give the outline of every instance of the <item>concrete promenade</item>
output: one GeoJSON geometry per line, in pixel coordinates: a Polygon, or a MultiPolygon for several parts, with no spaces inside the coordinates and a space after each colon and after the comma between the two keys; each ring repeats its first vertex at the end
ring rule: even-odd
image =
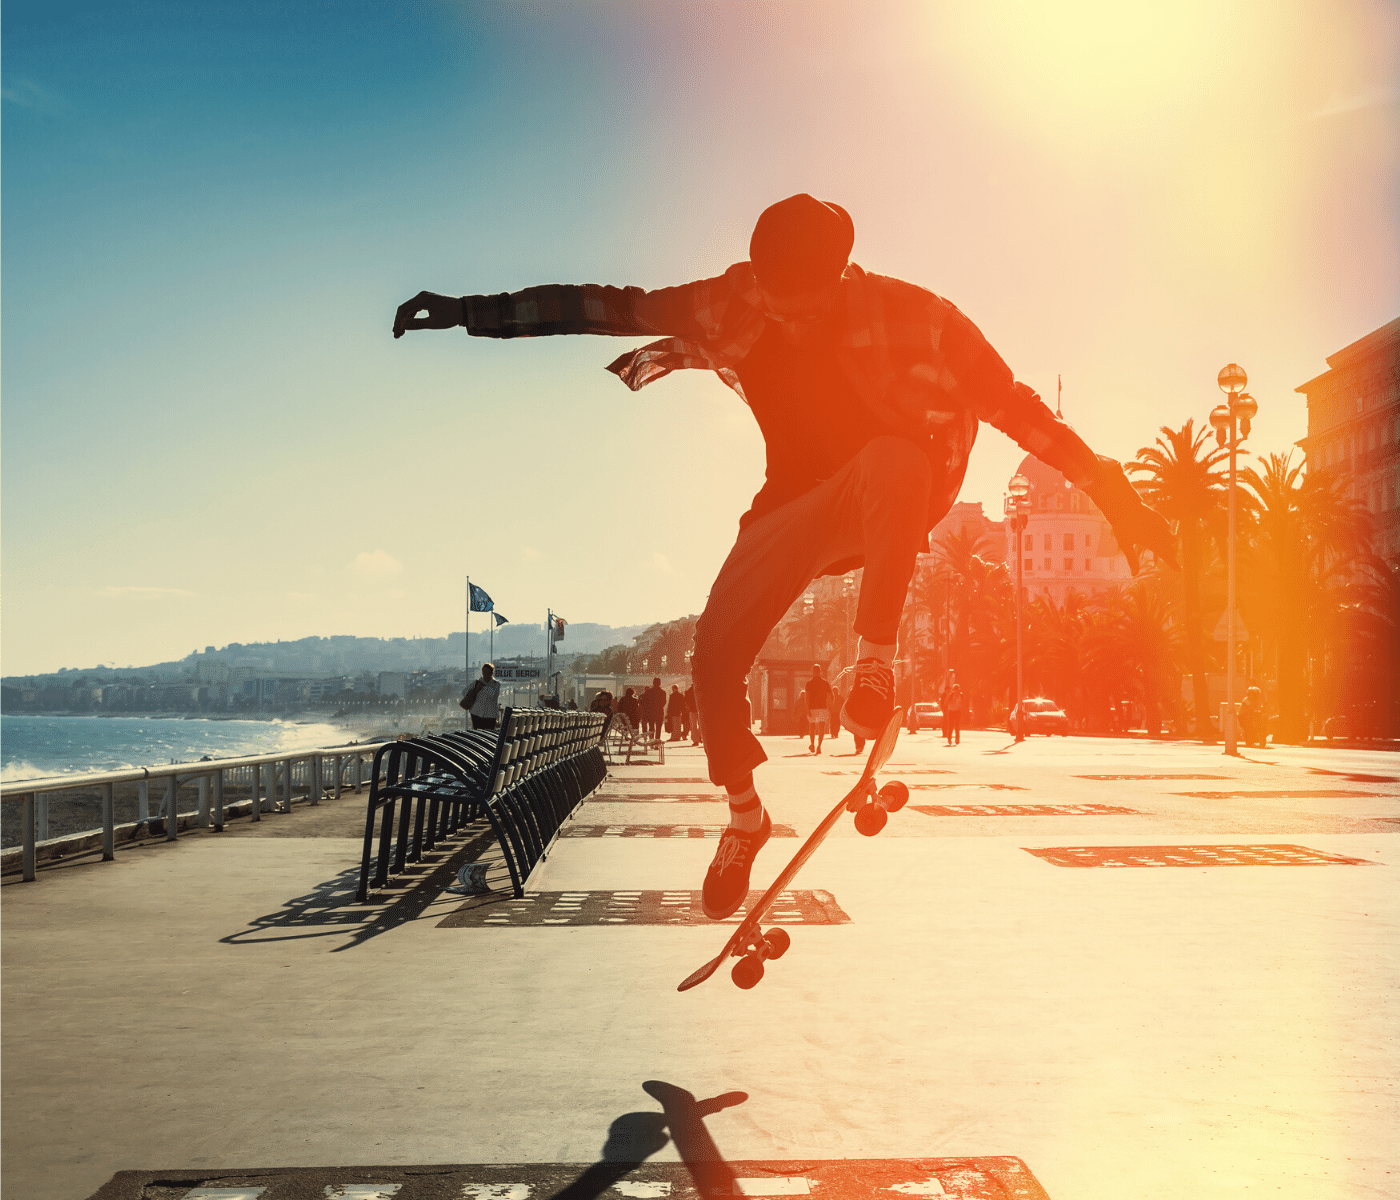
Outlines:
{"type": "MultiPolygon", "coordinates": [[[[690,914],[725,808],[697,749],[669,746],[665,765],[620,767],[571,822],[530,885],[530,902],[468,900],[441,890],[473,850],[460,838],[371,906],[353,903],[365,798],[355,796],[251,823],[49,867],[30,885],[6,876],[3,892],[3,1188],[5,1200],[84,1200],[121,1172],[105,1197],[475,1197],[479,1200],[640,1200],[698,1195],[1049,1197],[1053,1200],[1343,1200],[1400,1196],[1396,1079],[1400,1042],[1400,755],[1339,749],[1272,747],[1232,761],[1216,747],[1123,739],[1037,738],[1016,747],[1004,733],[970,732],[956,748],[928,732],[903,736],[886,776],[911,785],[911,803],[873,840],[843,824],[800,874],[784,912],[793,946],[751,993],[733,987],[726,970],[685,995],[675,985],[718,950],[727,932],[690,914]]],[[[809,758],[804,740],[770,738],[758,786],[781,832],[759,856],[753,884],[764,886],[860,769],[848,734],[809,758]]]]}

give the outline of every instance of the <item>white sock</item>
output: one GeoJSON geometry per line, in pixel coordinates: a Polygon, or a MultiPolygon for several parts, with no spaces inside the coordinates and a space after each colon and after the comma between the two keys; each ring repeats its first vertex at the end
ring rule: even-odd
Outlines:
{"type": "Polygon", "coordinates": [[[743,793],[727,795],[730,808],[729,817],[729,827],[745,832],[755,832],[761,827],[764,814],[764,808],[752,783],[743,793]]]}
{"type": "Polygon", "coordinates": [[[896,650],[896,644],[876,644],[861,636],[858,647],[857,660],[872,657],[881,661],[886,665],[891,665],[894,661],[896,650]]]}

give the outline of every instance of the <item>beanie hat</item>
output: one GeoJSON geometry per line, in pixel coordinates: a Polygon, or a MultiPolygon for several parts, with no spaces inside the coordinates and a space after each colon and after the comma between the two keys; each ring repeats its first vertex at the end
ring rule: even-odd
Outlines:
{"type": "Polygon", "coordinates": [[[750,258],[758,282],[768,291],[781,295],[824,289],[838,281],[847,262],[854,240],[854,225],[848,213],[838,205],[819,201],[803,192],[773,204],[760,215],[751,237],[750,258]]]}

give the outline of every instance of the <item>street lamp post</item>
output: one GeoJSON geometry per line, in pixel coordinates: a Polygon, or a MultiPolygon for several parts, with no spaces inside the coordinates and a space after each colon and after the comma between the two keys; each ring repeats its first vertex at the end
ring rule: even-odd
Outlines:
{"type": "Polygon", "coordinates": [[[1016,594],[1015,598],[1016,624],[1016,702],[1013,710],[1016,714],[1015,742],[1019,743],[1024,740],[1024,714],[1021,708],[1024,698],[1023,673],[1023,557],[1022,536],[1028,520],[1030,483],[1026,477],[1018,473],[1008,483],[1009,496],[1005,499],[1005,512],[1012,525],[1015,540],[1016,594]]]}
{"type": "Polygon", "coordinates": [[[1218,372],[1217,383],[1226,394],[1227,402],[1212,410],[1209,421],[1216,432],[1217,444],[1229,450],[1228,532],[1227,539],[1227,637],[1226,706],[1222,732],[1225,739],[1225,754],[1237,756],[1234,689],[1236,630],[1236,512],[1237,451],[1239,444],[1250,432],[1251,422],[1257,411],[1257,402],[1243,390],[1247,383],[1246,371],[1232,362],[1218,372]]]}
{"type": "Polygon", "coordinates": [[[815,655],[813,625],[813,617],[815,601],[815,595],[809,590],[803,594],[802,598],[804,607],[804,612],[807,619],[807,626],[809,646],[809,658],[815,663],[815,655]]]}

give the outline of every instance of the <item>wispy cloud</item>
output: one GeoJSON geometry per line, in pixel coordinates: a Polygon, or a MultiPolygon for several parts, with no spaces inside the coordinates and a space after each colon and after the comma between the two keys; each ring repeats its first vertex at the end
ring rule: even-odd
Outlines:
{"type": "Polygon", "coordinates": [[[520,551],[522,558],[528,561],[534,561],[542,558],[542,552],[535,548],[530,546],[522,545],[520,551]]]}
{"type": "Polygon", "coordinates": [[[360,552],[350,565],[350,569],[362,577],[368,579],[389,579],[403,572],[402,564],[382,549],[377,549],[372,552],[360,552]]]}
{"type": "Polygon", "coordinates": [[[41,112],[58,112],[64,107],[62,100],[57,94],[28,79],[15,79],[11,78],[0,91],[4,101],[26,109],[41,112]]]}
{"type": "Polygon", "coordinates": [[[1310,119],[1319,119],[1392,103],[1400,99],[1400,91],[1394,84],[1387,84],[1350,96],[1341,96],[1335,95],[1322,107],[1310,115],[1310,119]]]}
{"type": "Polygon", "coordinates": [[[96,590],[96,595],[114,598],[135,598],[150,599],[166,597],[193,597],[195,593],[184,589],[137,586],[107,586],[96,590]]]}

